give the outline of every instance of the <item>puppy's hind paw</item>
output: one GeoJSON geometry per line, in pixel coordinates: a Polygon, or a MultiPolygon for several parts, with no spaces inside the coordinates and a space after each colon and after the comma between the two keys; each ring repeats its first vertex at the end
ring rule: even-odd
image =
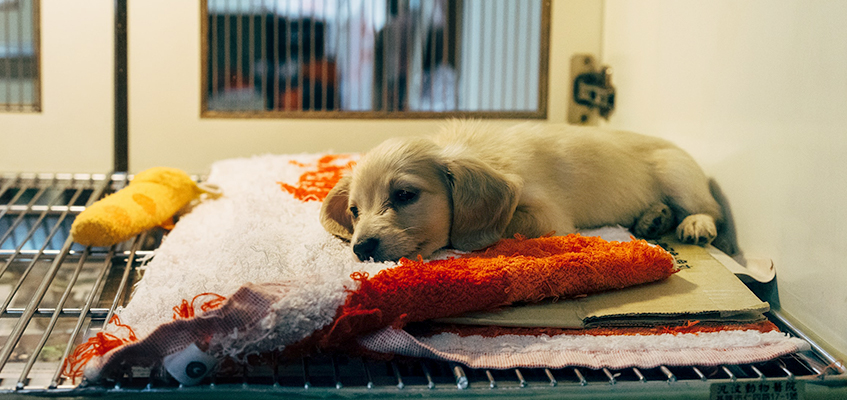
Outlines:
{"type": "Polygon", "coordinates": [[[714,218],[706,214],[693,214],[686,217],[677,227],[677,237],[684,243],[690,243],[705,246],[712,242],[717,236],[717,230],[714,218]]]}
{"type": "Polygon", "coordinates": [[[656,238],[669,231],[672,226],[674,218],[671,209],[665,204],[659,203],[646,211],[636,222],[632,229],[634,234],[639,237],[650,239],[656,238]]]}

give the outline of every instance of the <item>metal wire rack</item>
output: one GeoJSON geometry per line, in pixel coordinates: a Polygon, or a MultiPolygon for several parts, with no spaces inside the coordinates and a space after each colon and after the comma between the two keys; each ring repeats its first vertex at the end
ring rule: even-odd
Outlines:
{"type": "Polygon", "coordinates": [[[442,361],[402,358],[384,361],[321,353],[295,361],[257,358],[226,373],[214,374],[195,387],[182,387],[161,368],[134,368],[120,379],[101,385],[81,385],[62,376],[63,362],[74,347],[98,331],[117,309],[129,300],[132,285],[141,277],[140,264],[158,245],[163,235],[160,231],[147,232],[127,242],[109,248],[85,247],[73,242],[69,234],[72,219],[94,201],[125,186],[132,177],[124,174],[5,174],[0,177],[0,297],[3,301],[0,316],[0,394],[59,397],[149,395],[187,397],[277,396],[284,395],[308,397],[431,397],[454,396],[518,397],[574,395],[604,397],[627,394],[647,397],[704,395],[722,385],[764,384],[770,389],[803,384],[807,390],[847,389],[845,367],[775,312],[768,316],[783,330],[811,341],[813,350],[781,357],[764,363],[710,367],[696,366],[591,370],[587,368],[480,370],[442,361]]]}

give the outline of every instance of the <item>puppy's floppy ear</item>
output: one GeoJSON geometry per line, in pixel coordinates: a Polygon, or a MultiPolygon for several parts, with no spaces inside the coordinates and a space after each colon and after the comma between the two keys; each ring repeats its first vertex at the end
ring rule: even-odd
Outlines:
{"type": "Polygon", "coordinates": [[[451,246],[457,249],[468,251],[481,249],[498,241],[507,227],[515,211],[523,184],[519,177],[500,173],[478,159],[464,157],[447,161],[448,177],[451,187],[453,207],[453,217],[450,238],[451,246]]]}
{"type": "Polygon", "coordinates": [[[352,238],[353,228],[351,216],[348,211],[348,192],[351,179],[349,176],[343,176],[328,194],[322,205],[320,219],[323,226],[328,232],[349,241],[352,238]]]}

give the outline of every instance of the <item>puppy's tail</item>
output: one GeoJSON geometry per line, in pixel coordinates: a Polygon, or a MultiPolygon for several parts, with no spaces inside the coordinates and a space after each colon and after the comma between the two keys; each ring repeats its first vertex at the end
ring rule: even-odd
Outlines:
{"type": "Polygon", "coordinates": [[[720,206],[723,217],[723,221],[718,227],[718,234],[712,245],[733,258],[744,266],[744,257],[737,241],[737,234],[733,216],[730,207],[728,200],[714,178],[709,178],[709,189],[713,197],[720,206]]]}

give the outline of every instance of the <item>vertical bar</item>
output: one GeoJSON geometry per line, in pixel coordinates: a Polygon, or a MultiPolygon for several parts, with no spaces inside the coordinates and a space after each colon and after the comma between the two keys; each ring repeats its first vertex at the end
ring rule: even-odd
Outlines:
{"type": "Polygon", "coordinates": [[[309,109],[305,101],[304,79],[303,68],[305,63],[304,60],[304,21],[303,14],[304,5],[303,0],[300,0],[298,4],[297,17],[297,62],[296,66],[297,76],[297,87],[299,91],[299,98],[300,110],[309,109]]]}
{"type": "MultiPolygon", "coordinates": [[[[454,24],[454,19],[462,18],[460,13],[454,14],[452,13],[448,2],[447,8],[443,9],[444,30],[443,33],[443,62],[445,66],[450,68],[457,73],[459,69],[456,63],[451,62],[451,55],[450,51],[452,38],[450,34],[454,24]]],[[[443,100],[445,105],[454,105],[451,107],[445,107],[445,111],[456,111],[458,103],[455,99],[457,91],[458,79],[455,79],[452,88],[447,85],[443,85],[443,100]]],[[[462,9],[456,8],[457,13],[462,9]]]]}
{"type": "Polygon", "coordinates": [[[506,14],[507,16],[506,26],[504,34],[508,43],[503,42],[503,48],[509,50],[504,52],[505,58],[504,62],[505,68],[504,79],[503,83],[504,91],[505,107],[510,111],[515,111],[517,107],[515,105],[515,94],[519,87],[516,77],[516,67],[515,65],[519,50],[519,43],[515,36],[516,15],[519,8],[515,1],[509,0],[507,4],[508,10],[506,14]]]}
{"type": "Polygon", "coordinates": [[[453,373],[457,387],[458,389],[462,390],[468,387],[469,382],[465,373],[463,369],[460,365],[451,363],[451,370],[453,373]]]}
{"type": "Polygon", "coordinates": [[[114,113],[114,163],[113,168],[115,172],[128,172],[128,82],[127,41],[127,0],[115,0],[115,81],[114,102],[115,106],[114,113]]]}
{"type": "Polygon", "coordinates": [[[493,389],[497,387],[497,383],[490,370],[485,370],[485,372],[486,376],[489,381],[489,388],[493,389]]]}
{"type": "Polygon", "coordinates": [[[218,80],[219,76],[218,59],[219,56],[218,51],[219,42],[218,31],[218,15],[217,10],[213,13],[211,5],[212,0],[208,0],[204,3],[206,7],[205,11],[210,25],[209,47],[210,61],[210,74],[211,92],[209,97],[216,97],[219,89],[219,84],[218,80]]]}
{"type": "Polygon", "coordinates": [[[616,381],[616,377],[613,375],[609,369],[604,367],[602,370],[607,377],[609,381],[609,384],[613,385],[617,383],[616,381]]]}
{"type": "MultiPolygon", "coordinates": [[[[506,71],[505,72],[506,58],[505,46],[506,42],[505,29],[499,29],[498,35],[492,36],[497,38],[493,49],[492,60],[495,67],[494,72],[494,85],[497,89],[494,95],[495,102],[494,107],[498,112],[504,109],[504,100],[506,96],[504,92],[506,71]]],[[[496,13],[495,23],[499,26],[504,26],[508,23],[506,15],[506,0],[499,0],[495,6],[496,13]]]]}
{"type": "Polygon", "coordinates": [[[436,9],[434,5],[438,3],[433,3],[433,7],[429,17],[430,23],[430,32],[428,32],[429,39],[431,43],[430,56],[429,87],[430,97],[429,95],[430,105],[430,111],[435,111],[435,79],[438,66],[437,59],[437,48],[438,50],[435,23],[435,17],[436,9]]]}
{"type": "Polygon", "coordinates": [[[311,387],[309,369],[309,365],[307,357],[302,357],[301,360],[302,360],[302,364],[303,376],[304,386],[303,384],[304,389],[308,389],[311,387]]]}
{"type": "Polygon", "coordinates": [[[546,375],[550,381],[550,386],[553,387],[557,386],[558,383],[554,376],[549,368],[544,368],[544,371],[546,375]]]}
{"type": "Polygon", "coordinates": [[[390,6],[390,1],[385,1],[385,19],[381,34],[376,28],[376,16],[374,16],[374,26],[375,34],[380,38],[382,49],[382,84],[382,93],[378,95],[382,96],[382,111],[389,111],[389,95],[388,97],[389,85],[388,56],[387,37],[385,28],[389,25],[390,14],[389,10],[390,6]]]}
{"type": "Polygon", "coordinates": [[[268,97],[268,89],[270,86],[270,72],[271,70],[267,52],[268,35],[267,28],[267,12],[263,6],[260,12],[260,32],[259,36],[260,46],[260,59],[264,66],[262,70],[261,95],[264,110],[273,109],[273,108],[269,106],[267,101],[268,97]]]}
{"type": "MultiPolygon", "coordinates": [[[[485,28],[486,26],[486,9],[490,2],[481,2],[480,19],[480,55],[479,60],[483,60],[487,55],[486,41],[487,33],[485,28]]],[[[479,101],[478,110],[484,110],[488,108],[488,102],[486,98],[486,89],[487,83],[485,77],[486,67],[485,69],[486,62],[480,62],[476,64],[479,65],[480,71],[478,71],[479,79],[479,101]]]]}
{"type": "Polygon", "coordinates": [[[528,385],[520,370],[516,368],[514,371],[520,387],[523,388],[527,386],[528,385]]]}
{"type": "MultiPolygon", "coordinates": [[[[339,0],[335,0],[334,4],[336,12],[335,24],[336,24],[333,30],[335,47],[334,45],[334,57],[333,57],[335,68],[333,82],[333,110],[339,111],[341,107],[340,106],[341,88],[342,78],[341,71],[342,71],[340,58],[341,27],[341,14],[342,6],[339,6],[339,0]]],[[[348,53],[352,50],[349,45],[350,41],[348,38],[348,53]]],[[[350,13],[348,12],[346,17],[348,22],[350,19],[350,13]]],[[[349,6],[344,8],[349,9],[349,6]]]]}
{"type": "Polygon", "coordinates": [[[255,19],[256,15],[255,8],[256,1],[248,0],[249,5],[248,10],[249,10],[247,15],[248,19],[248,86],[253,94],[255,90],[255,19]]]}
{"type": "Polygon", "coordinates": [[[229,0],[223,0],[224,3],[222,7],[221,6],[224,26],[223,28],[224,48],[224,71],[223,92],[227,92],[230,88],[231,60],[231,49],[230,16],[230,4],[229,0]]]}
{"type": "Polygon", "coordinates": [[[328,45],[330,32],[329,25],[329,20],[327,17],[327,0],[321,1],[323,13],[323,45],[322,43],[323,52],[321,56],[322,74],[321,88],[322,92],[321,110],[329,110],[328,97],[328,91],[329,47],[328,45]]]}
{"type": "Polygon", "coordinates": [[[695,366],[690,367],[692,368],[695,373],[701,381],[706,381],[707,379],[705,375],[695,366]]]}
{"type": "Polygon", "coordinates": [[[390,361],[390,364],[392,368],[397,383],[396,385],[398,389],[403,389],[405,386],[403,379],[399,371],[399,369],[394,361],[390,361]]]}
{"type": "Polygon", "coordinates": [[[333,381],[334,379],[336,389],[340,389],[343,388],[343,384],[340,377],[341,375],[339,369],[337,357],[334,354],[331,358],[331,362],[333,373],[333,381]]]}
{"type": "Polygon", "coordinates": [[[365,360],[360,358],[363,368],[365,372],[367,382],[365,386],[369,389],[373,389],[374,385],[372,374],[365,360]]]}
{"type": "MultiPolygon", "coordinates": [[[[280,68],[280,45],[285,45],[286,61],[286,66],[288,60],[287,55],[289,50],[288,46],[290,42],[290,30],[285,37],[286,43],[283,44],[280,39],[279,16],[278,2],[275,2],[273,12],[273,32],[274,36],[272,41],[273,49],[272,68],[269,69],[273,74],[270,80],[272,83],[272,93],[271,110],[280,110],[280,87],[279,82],[280,68]]],[[[284,29],[291,29],[290,28],[288,20],[286,16],[284,29]]],[[[284,102],[281,107],[285,110],[286,106],[284,102]]]]}
{"type": "Polygon", "coordinates": [[[8,8],[7,10],[2,10],[4,20],[4,32],[3,53],[4,75],[2,80],[5,84],[5,107],[7,111],[12,111],[11,90],[11,58],[8,44],[10,43],[10,32],[11,20],[10,16],[11,12],[8,8]]]}
{"type": "Polygon", "coordinates": [[[429,389],[433,389],[435,388],[435,384],[432,378],[432,377],[431,373],[428,367],[424,361],[420,361],[420,364],[424,375],[427,381],[427,388],[429,389]]]}
{"type": "Polygon", "coordinates": [[[585,386],[587,385],[587,381],[583,375],[579,370],[578,368],[573,368],[573,370],[581,386],[585,386]]]}
{"type": "Polygon", "coordinates": [[[642,373],[638,368],[634,367],[632,369],[635,374],[639,380],[639,382],[646,382],[646,379],[642,373]]]}
{"type": "MultiPolygon", "coordinates": [[[[665,375],[668,379],[668,382],[676,382],[677,378],[666,366],[660,366],[660,369],[665,375]]],[[[728,372],[732,376],[731,372],[724,367],[724,370],[728,372]]],[[[735,380],[733,376],[732,378],[734,380],[735,380]]]]}
{"type": "Polygon", "coordinates": [[[31,66],[31,75],[33,78],[33,89],[32,93],[33,99],[33,107],[34,111],[40,111],[41,109],[40,101],[41,97],[40,66],[40,10],[40,1],[32,1],[32,30],[33,60],[31,66]]]}
{"type": "MultiPolygon", "coordinates": [[[[526,42],[530,39],[527,33],[527,27],[532,25],[529,20],[530,13],[524,13],[530,3],[526,2],[522,2],[518,4],[516,34],[518,38],[517,42],[525,44],[516,49],[517,65],[517,76],[524,77],[528,76],[529,63],[528,59],[526,42]]],[[[526,88],[522,90],[516,90],[515,95],[519,109],[524,110],[529,110],[529,101],[526,88]]]]}
{"type": "Polygon", "coordinates": [[[310,88],[309,105],[308,110],[313,111],[317,109],[316,98],[316,87],[317,85],[315,73],[317,56],[316,53],[317,49],[316,46],[317,42],[316,37],[316,16],[315,3],[311,3],[311,10],[309,10],[310,17],[309,15],[310,24],[309,29],[310,35],[309,46],[310,50],[309,55],[309,63],[308,67],[310,83],[309,81],[310,88]]]}
{"type": "Polygon", "coordinates": [[[236,33],[235,37],[236,41],[235,46],[235,66],[236,74],[235,79],[236,85],[236,89],[241,89],[243,85],[243,72],[244,50],[242,41],[243,39],[243,24],[242,20],[244,16],[242,9],[242,1],[236,1],[236,10],[234,10],[235,25],[236,33]]]}
{"type": "Polygon", "coordinates": [[[19,110],[23,111],[25,108],[25,100],[24,89],[25,85],[23,64],[24,56],[23,58],[24,50],[23,52],[24,33],[23,28],[24,22],[23,15],[24,6],[21,2],[17,11],[18,21],[18,67],[19,106],[19,110]]]}

